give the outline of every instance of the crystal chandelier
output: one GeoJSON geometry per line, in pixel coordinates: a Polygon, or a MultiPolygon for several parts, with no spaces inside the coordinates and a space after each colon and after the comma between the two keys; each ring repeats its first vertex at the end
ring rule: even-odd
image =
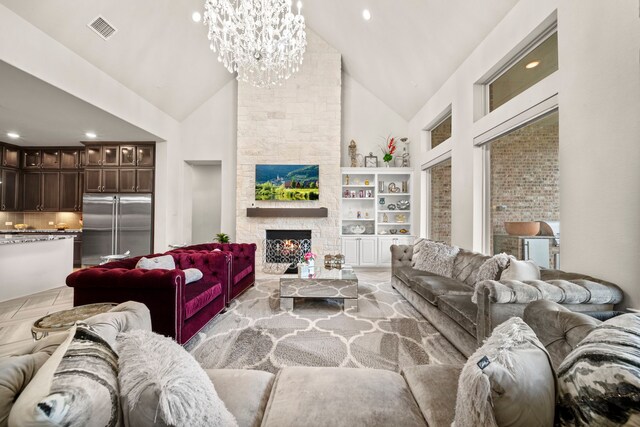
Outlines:
{"type": "Polygon", "coordinates": [[[297,4],[298,10],[295,16],[291,10],[291,0],[205,0],[204,23],[209,25],[208,37],[211,49],[218,54],[218,59],[231,72],[237,72],[238,80],[247,82],[257,87],[268,87],[279,85],[297,71],[302,62],[306,46],[305,24],[304,17],[300,14],[301,2],[297,4]]]}

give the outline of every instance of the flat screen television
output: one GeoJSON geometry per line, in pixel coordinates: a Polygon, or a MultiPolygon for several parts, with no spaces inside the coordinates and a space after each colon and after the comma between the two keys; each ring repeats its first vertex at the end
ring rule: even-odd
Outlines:
{"type": "Polygon", "coordinates": [[[271,200],[280,201],[306,201],[319,199],[319,165],[277,165],[257,164],[256,168],[255,201],[271,200]]]}

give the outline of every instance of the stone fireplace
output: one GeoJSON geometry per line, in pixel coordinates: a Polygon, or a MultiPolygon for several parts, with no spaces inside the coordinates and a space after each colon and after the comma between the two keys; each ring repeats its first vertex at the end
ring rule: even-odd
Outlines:
{"type": "Polygon", "coordinates": [[[303,64],[299,71],[279,87],[268,89],[259,89],[242,82],[238,83],[237,174],[236,216],[237,220],[236,238],[240,242],[253,242],[258,244],[256,259],[261,260],[265,259],[263,244],[267,230],[308,230],[311,234],[312,250],[321,257],[327,254],[340,253],[340,206],[341,188],[340,184],[341,122],[341,57],[339,52],[310,30],[306,30],[308,43],[303,64]],[[319,166],[319,200],[297,201],[255,201],[255,182],[256,164],[290,164],[319,166]],[[325,207],[329,211],[326,217],[297,217],[293,216],[247,217],[247,207],[292,209],[325,207]]]}
{"type": "Polygon", "coordinates": [[[311,251],[312,247],[312,234],[311,230],[266,230],[266,236],[263,246],[263,268],[264,272],[281,273],[286,266],[285,274],[293,274],[297,273],[297,265],[303,258],[305,254],[311,251]]]}

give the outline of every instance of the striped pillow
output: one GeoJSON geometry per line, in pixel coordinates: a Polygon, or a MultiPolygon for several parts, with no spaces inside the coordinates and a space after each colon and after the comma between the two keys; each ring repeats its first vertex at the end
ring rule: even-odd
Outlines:
{"type": "Polygon", "coordinates": [[[86,426],[90,425],[111,426],[122,426],[122,415],[117,377],[118,369],[118,357],[111,347],[86,325],[79,324],[70,330],[68,338],[58,348],[38,372],[17,400],[9,416],[9,425],[50,426],[86,426]]]}
{"type": "Polygon", "coordinates": [[[589,333],[565,359],[559,368],[559,400],[557,410],[560,425],[572,426],[603,425],[609,426],[622,425],[640,425],[640,316],[632,314],[625,314],[606,321],[589,333]]]}

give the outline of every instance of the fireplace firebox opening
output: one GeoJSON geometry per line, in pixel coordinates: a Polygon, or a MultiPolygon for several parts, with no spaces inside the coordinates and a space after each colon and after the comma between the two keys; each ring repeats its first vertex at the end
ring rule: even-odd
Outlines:
{"type": "Polygon", "coordinates": [[[263,247],[263,271],[267,273],[286,274],[297,274],[297,265],[303,258],[306,253],[311,251],[311,242],[312,234],[311,230],[266,230],[266,236],[263,247]]]}

